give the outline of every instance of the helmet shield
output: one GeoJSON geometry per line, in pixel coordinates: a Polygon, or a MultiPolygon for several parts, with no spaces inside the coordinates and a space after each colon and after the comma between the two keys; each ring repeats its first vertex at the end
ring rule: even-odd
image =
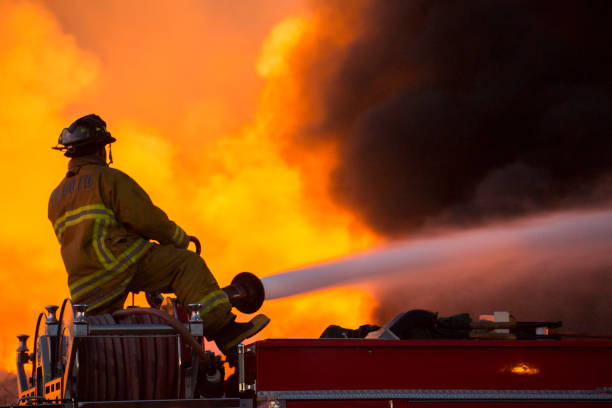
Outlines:
{"type": "Polygon", "coordinates": [[[72,150],[96,144],[106,144],[115,142],[116,140],[106,129],[106,123],[97,115],[92,114],[81,117],[74,122],[67,128],[64,128],[60,134],[58,144],[54,149],[61,150],[72,150]]]}
{"type": "Polygon", "coordinates": [[[71,131],[70,128],[64,128],[60,134],[59,143],[66,146],[81,143],[86,141],[90,138],[89,133],[87,128],[79,126],[75,129],[71,131]]]}

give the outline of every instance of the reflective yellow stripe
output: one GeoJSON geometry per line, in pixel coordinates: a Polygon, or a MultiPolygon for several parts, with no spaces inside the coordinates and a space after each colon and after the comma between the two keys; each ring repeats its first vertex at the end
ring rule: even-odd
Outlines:
{"type": "Polygon", "coordinates": [[[115,259],[114,255],[108,249],[105,242],[107,235],[109,226],[116,224],[116,222],[113,211],[100,204],[84,206],[67,212],[54,223],[58,239],[61,242],[62,237],[67,227],[73,226],[78,224],[85,220],[94,220],[95,222],[93,230],[92,243],[99,261],[107,269],[115,259]]]}
{"type": "Polygon", "coordinates": [[[57,226],[64,220],[68,217],[72,215],[77,214],[83,211],[88,210],[100,209],[101,210],[107,210],[107,208],[102,204],[92,204],[94,205],[89,205],[80,207],[74,210],[68,211],[61,217],[56,220],[54,224],[54,228],[57,229],[57,226]]]}
{"type": "Polygon", "coordinates": [[[100,204],[96,204],[94,205],[84,206],[67,212],[61,217],[54,222],[54,227],[58,240],[61,240],[67,227],[76,225],[87,219],[92,219],[97,220],[101,219],[108,220],[109,223],[116,223],[113,211],[100,204]]]}
{"type": "Polygon", "coordinates": [[[172,242],[177,246],[179,246],[183,241],[186,235],[184,231],[177,225],[174,233],[172,237],[172,242]]]}
{"type": "Polygon", "coordinates": [[[207,295],[197,302],[203,306],[200,311],[200,315],[203,316],[207,313],[211,311],[212,309],[220,304],[225,303],[229,303],[229,300],[226,294],[223,290],[215,290],[207,295]]]}
{"type": "Polygon", "coordinates": [[[171,239],[175,243],[180,233],[180,229],[177,224],[177,227],[176,225],[174,233],[171,239]]]}
{"type": "Polygon", "coordinates": [[[218,295],[222,293],[226,293],[219,289],[211,292],[202,298],[197,302],[196,303],[203,305],[209,300],[218,295]]]}
{"type": "Polygon", "coordinates": [[[97,219],[94,225],[92,240],[92,245],[99,261],[105,268],[106,270],[106,265],[110,263],[105,260],[100,247],[98,244],[98,240],[100,233],[100,224],[99,219],[97,219]]]}
{"type": "Polygon", "coordinates": [[[149,248],[151,244],[143,240],[137,241],[118,257],[110,269],[104,269],[83,278],[70,285],[70,289],[73,296],[77,296],[85,291],[88,291],[106,282],[125,270],[131,263],[135,263],[144,253],[149,248]],[[137,252],[132,255],[129,255],[140,246],[143,246],[137,252]]]}
{"type": "Polygon", "coordinates": [[[112,268],[113,263],[116,259],[113,253],[107,248],[105,243],[108,231],[108,225],[113,223],[109,220],[103,219],[96,219],[94,226],[92,238],[92,244],[99,261],[103,265],[106,270],[112,268]]]}
{"type": "Polygon", "coordinates": [[[148,241],[142,240],[138,240],[118,257],[110,266],[95,273],[79,280],[70,285],[70,291],[73,298],[78,297],[98,287],[111,280],[118,275],[126,270],[129,266],[137,261],[151,245],[148,241]]]}
{"type": "MultiPolygon", "coordinates": [[[[67,212],[54,222],[54,228],[60,242],[67,227],[75,225],[85,220],[95,220],[92,236],[92,245],[102,268],[94,273],[78,280],[70,285],[70,291],[73,299],[86,299],[88,293],[116,278],[130,266],[138,261],[152,244],[148,240],[140,239],[135,242],[125,251],[117,257],[108,249],[105,242],[108,235],[108,227],[117,224],[113,211],[107,208],[102,204],[94,204],[80,207],[67,212]]],[[[95,304],[89,305],[88,309],[96,308],[111,301],[123,292],[131,277],[129,276],[113,291],[95,304]]]]}
{"type": "Polygon", "coordinates": [[[60,229],[55,232],[60,242],[66,229],[68,227],[76,225],[87,219],[105,219],[109,221],[109,222],[114,219],[107,215],[87,213],[82,215],[77,218],[71,219],[62,225],[60,229]]]}
{"type": "Polygon", "coordinates": [[[105,221],[100,221],[98,222],[103,222],[104,227],[103,227],[101,236],[100,237],[100,244],[102,252],[106,254],[111,260],[115,260],[115,257],[113,253],[107,248],[106,244],[106,240],[108,233],[108,227],[115,224],[114,218],[108,225],[105,221]]]}
{"type": "Polygon", "coordinates": [[[229,301],[226,297],[225,299],[220,299],[216,301],[206,308],[200,311],[200,315],[203,319],[205,317],[203,316],[210,312],[216,307],[219,305],[226,303],[229,303],[229,301]]]}
{"type": "Polygon", "coordinates": [[[87,310],[88,312],[100,307],[116,299],[120,295],[124,294],[131,279],[131,277],[128,277],[120,284],[118,288],[106,296],[105,298],[98,302],[91,305],[88,305],[87,310]]]}

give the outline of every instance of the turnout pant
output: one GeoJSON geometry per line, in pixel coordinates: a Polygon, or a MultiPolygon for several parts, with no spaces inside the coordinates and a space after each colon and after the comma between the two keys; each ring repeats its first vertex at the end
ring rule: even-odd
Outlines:
{"type": "MultiPolygon", "coordinates": [[[[134,274],[127,291],[158,291],[171,288],[183,305],[194,303],[202,303],[201,315],[206,335],[210,340],[220,329],[235,319],[235,315],[231,313],[231,305],[227,296],[219,287],[216,280],[201,257],[193,252],[185,249],[179,249],[171,245],[163,245],[153,244],[146,254],[126,272],[134,274]]],[[[96,310],[96,314],[109,313],[122,308],[128,292],[103,310],[96,310]]]]}

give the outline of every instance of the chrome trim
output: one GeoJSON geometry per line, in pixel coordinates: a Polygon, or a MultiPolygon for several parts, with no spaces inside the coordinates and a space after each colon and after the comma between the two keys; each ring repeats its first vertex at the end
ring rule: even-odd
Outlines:
{"type": "Polygon", "coordinates": [[[243,393],[249,391],[256,391],[256,382],[253,384],[246,384],[245,373],[245,354],[248,352],[253,352],[252,348],[248,348],[243,344],[238,344],[237,348],[238,352],[238,376],[239,380],[238,385],[238,392],[243,393]]]}
{"type": "Polygon", "coordinates": [[[384,399],[444,400],[455,400],[459,399],[472,400],[608,400],[612,401],[612,393],[608,386],[594,390],[494,390],[462,389],[418,389],[394,390],[390,389],[370,390],[330,390],[286,391],[257,391],[257,399],[266,401],[291,400],[333,400],[384,399]]]}

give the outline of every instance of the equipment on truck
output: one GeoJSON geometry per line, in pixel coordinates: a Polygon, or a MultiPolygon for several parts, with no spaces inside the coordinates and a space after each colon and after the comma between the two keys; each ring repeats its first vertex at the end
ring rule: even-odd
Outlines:
{"type": "MultiPolygon", "coordinates": [[[[516,322],[511,319],[473,322],[461,315],[453,320],[445,320],[427,311],[417,310],[401,314],[379,331],[377,338],[273,339],[258,341],[248,347],[241,344],[224,359],[203,348],[203,330],[197,303],[183,307],[175,299],[165,298],[164,309],[127,307],[110,315],[86,316],[86,305],[73,305],[69,299],[64,301],[57,320],[58,306],[49,306],[37,319],[33,353],[28,351],[26,335],[18,336],[17,363],[20,394],[16,405],[43,408],[143,408],[250,407],[283,408],[450,406],[454,407],[513,406],[612,406],[612,341],[608,339],[571,339],[550,335],[546,329],[559,326],[559,322],[516,322]],[[424,334],[438,336],[450,327],[457,328],[460,338],[427,338],[404,340],[395,338],[424,334]],[[226,379],[225,365],[236,371],[226,379]],[[32,362],[32,372],[26,374],[25,365],[32,362]],[[522,337],[516,333],[534,333],[522,337]]],[[[248,312],[257,310],[264,298],[263,287],[256,276],[242,272],[224,289],[237,309],[248,312]]],[[[373,334],[369,325],[361,332],[373,334]]]]}
{"type": "MultiPolygon", "coordinates": [[[[220,358],[204,348],[204,335],[199,304],[188,304],[188,311],[173,298],[167,298],[171,313],[154,308],[133,307],[100,316],[86,316],[87,305],[73,304],[69,298],[64,301],[57,319],[58,306],[46,306],[46,312],[38,316],[35,332],[33,353],[29,353],[27,346],[28,335],[20,335],[17,362],[19,390],[18,405],[29,405],[90,404],[94,401],[184,400],[224,395],[224,366],[220,358]],[[31,375],[26,375],[25,364],[32,362],[31,375]]],[[[258,310],[264,299],[263,284],[254,274],[244,272],[237,275],[224,290],[235,308],[246,313],[252,313],[258,310]]],[[[222,404],[213,406],[229,406],[225,398],[222,404]]]]}

